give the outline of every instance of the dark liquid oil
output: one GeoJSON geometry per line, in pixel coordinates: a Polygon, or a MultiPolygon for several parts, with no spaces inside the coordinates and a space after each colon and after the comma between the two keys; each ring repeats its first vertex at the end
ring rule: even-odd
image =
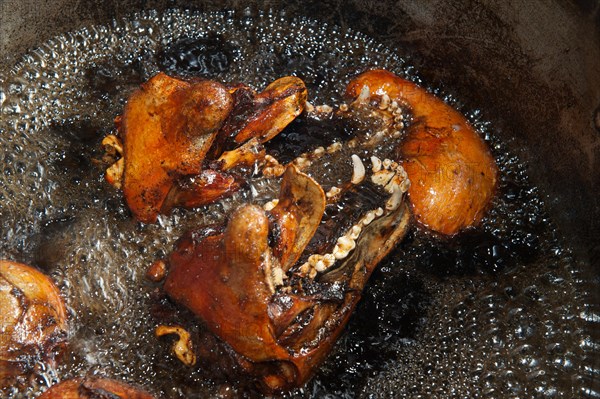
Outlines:
{"type": "MultiPolygon", "coordinates": [[[[31,383],[4,391],[2,398],[32,398],[57,381],[76,376],[97,375],[123,380],[168,398],[242,397],[259,395],[228,379],[215,377],[210,365],[199,359],[196,368],[185,367],[170,354],[169,343],[154,337],[155,320],[150,317],[156,286],[143,277],[149,264],[172,251],[174,241],[190,228],[223,221],[238,204],[256,199],[248,192],[195,211],[176,211],[153,225],[142,225],[132,218],[119,192],[103,181],[101,139],[114,130],[113,118],[121,113],[129,93],[160,70],[178,76],[200,76],[226,82],[243,82],[259,90],[280,76],[296,75],[306,82],[312,104],[339,104],[348,79],[369,68],[385,68],[411,80],[418,80],[412,67],[399,56],[363,35],[311,20],[268,14],[197,14],[185,11],[137,14],[107,26],[95,26],[59,36],[26,55],[18,65],[0,75],[0,159],[0,212],[1,224],[0,256],[38,266],[55,279],[70,309],[71,340],[57,367],[45,365],[31,383]]],[[[291,397],[337,398],[364,397],[550,398],[593,397],[588,378],[595,373],[587,358],[595,344],[584,330],[591,318],[585,307],[586,288],[581,282],[577,266],[545,211],[538,191],[529,183],[522,164],[494,134],[494,127],[484,121],[485,112],[464,110],[493,150],[501,171],[497,196],[482,225],[450,239],[437,238],[416,226],[375,272],[354,315],[328,360],[306,386],[285,395],[291,397]]],[[[294,122],[273,144],[273,150],[290,159],[300,151],[335,141],[336,136],[299,122],[294,122]]]]}

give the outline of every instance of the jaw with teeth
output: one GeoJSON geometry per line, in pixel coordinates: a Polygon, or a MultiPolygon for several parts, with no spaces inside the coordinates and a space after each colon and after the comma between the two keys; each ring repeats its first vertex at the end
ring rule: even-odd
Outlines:
{"type": "MultiPolygon", "coordinates": [[[[389,197],[386,204],[363,212],[349,227],[329,236],[336,237],[325,252],[315,252],[314,238],[323,227],[322,217],[328,200],[321,185],[291,164],[283,175],[279,199],[270,203],[266,210],[255,205],[244,205],[232,215],[226,227],[217,233],[194,232],[183,238],[170,258],[170,272],[163,288],[172,299],[188,308],[200,318],[209,330],[228,345],[239,365],[248,373],[254,376],[265,392],[279,391],[303,384],[326,356],[342,331],[360,297],[362,289],[374,268],[405,234],[410,218],[403,194],[406,190],[406,180],[398,168],[380,191],[389,197]]],[[[354,169],[353,182],[371,184],[366,178],[366,169],[358,157],[353,157],[354,169]]]]}

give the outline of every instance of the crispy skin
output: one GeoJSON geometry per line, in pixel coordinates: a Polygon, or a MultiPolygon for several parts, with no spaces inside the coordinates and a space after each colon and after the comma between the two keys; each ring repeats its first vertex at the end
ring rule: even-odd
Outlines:
{"type": "Polygon", "coordinates": [[[134,216],[142,222],[154,222],[174,182],[181,176],[199,174],[206,154],[222,124],[231,111],[232,105],[231,95],[221,84],[211,81],[202,81],[188,82],[159,73],[147,82],[130,97],[120,121],[119,131],[123,137],[125,162],[123,188],[126,201],[134,216]]]}
{"type": "Polygon", "coordinates": [[[246,120],[245,125],[235,136],[235,142],[239,144],[243,143],[255,137],[262,143],[271,139],[280,132],[304,110],[307,97],[307,90],[303,81],[296,77],[288,76],[276,80],[267,86],[254,100],[254,109],[253,114],[246,120]]]}
{"type": "Polygon", "coordinates": [[[19,263],[0,259],[0,387],[9,383],[12,377],[27,372],[26,362],[27,358],[37,359],[49,355],[56,346],[62,344],[66,337],[67,323],[66,308],[58,290],[50,278],[32,267],[19,263]]]}
{"type": "Polygon", "coordinates": [[[130,386],[118,381],[102,378],[91,377],[89,378],[78,378],[67,380],[53,386],[37,398],[40,399],[138,399],[153,399],[155,397],[146,392],[130,386]]]}
{"type": "Polygon", "coordinates": [[[270,325],[267,307],[271,293],[265,280],[261,257],[267,251],[268,221],[263,210],[251,204],[238,209],[232,217],[236,222],[229,224],[226,233],[208,237],[197,243],[189,236],[181,240],[170,259],[171,268],[165,284],[165,291],[176,301],[187,307],[202,318],[216,335],[227,341],[235,351],[258,361],[266,361],[275,358],[284,358],[288,356],[285,350],[277,345],[270,325]]]}
{"type": "Polygon", "coordinates": [[[438,98],[428,93],[424,89],[387,71],[381,70],[374,70],[363,73],[351,81],[347,88],[347,95],[353,98],[357,98],[364,86],[368,86],[372,97],[379,97],[385,94],[400,104],[407,104],[415,121],[409,127],[408,136],[400,143],[398,154],[411,182],[409,196],[415,216],[420,223],[442,234],[451,235],[480,221],[495,191],[498,171],[494,159],[486,145],[464,116],[438,98]]]}
{"type": "Polygon", "coordinates": [[[198,175],[185,177],[175,182],[164,201],[161,209],[161,213],[168,214],[173,207],[179,206],[187,208],[192,208],[213,203],[236,191],[241,187],[242,183],[241,179],[226,173],[210,169],[202,170],[198,175]]]}

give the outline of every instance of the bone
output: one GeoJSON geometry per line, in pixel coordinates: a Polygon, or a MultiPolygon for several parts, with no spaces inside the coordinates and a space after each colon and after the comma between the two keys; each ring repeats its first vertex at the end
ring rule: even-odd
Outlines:
{"type": "Polygon", "coordinates": [[[273,267],[271,271],[271,276],[273,284],[276,287],[282,286],[284,284],[283,280],[285,275],[281,267],[273,267]]]}
{"type": "Polygon", "coordinates": [[[159,337],[166,335],[174,334],[178,336],[178,340],[174,342],[172,348],[173,352],[179,360],[187,366],[194,366],[196,362],[196,356],[194,352],[191,337],[188,331],[179,326],[173,326],[159,325],[155,331],[155,335],[159,337]]]}
{"type": "Polygon", "coordinates": [[[363,163],[361,159],[355,154],[354,153],[351,157],[353,164],[353,172],[352,176],[351,183],[356,185],[360,183],[364,180],[365,176],[365,168],[363,163]]]}
{"type": "Polygon", "coordinates": [[[105,176],[106,181],[113,186],[118,189],[122,187],[124,168],[125,167],[124,158],[121,158],[106,169],[105,176]]]}

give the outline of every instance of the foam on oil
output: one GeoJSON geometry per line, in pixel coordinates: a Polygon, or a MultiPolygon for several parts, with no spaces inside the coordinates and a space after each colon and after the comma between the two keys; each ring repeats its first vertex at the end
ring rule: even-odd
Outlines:
{"type": "MultiPolygon", "coordinates": [[[[294,73],[307,83],[311,103],[338,103],[348,78],[370,67],[383,67],[411,79],[417,79],[400,57],[365,36],[307,19],[289,19],[285,15],[217,13],[205,14],[174,10],[160,14],[147,12],[104,26],[93,26],[55,38],[25,56],[13,69],[0,75],[0,156],[3,161],[0,173],[1,258],[9,258],[43,267],[58,283],[71,311],[72,338],[60,365],[44,369],[35,380],[5,393],[10,398],[29,398],[66,377],[94,374],[125,380],[170,398],[253,395],[236,390],[235,382],[225,385],[210,380],[205,363],[194,369],[184,367],[170,355],[168,345],[153,337],[154,323],[149,314],[154,287],[143,278],[148,264],[170,251],[175,240],[193,226],[222,221],[240,201],[256,200],[249,191],[197,211],[178,211],[150,226],[133,221],[119,193],[103,181],[100,140],[113,129],[113,118],[120,113],[129,93],[161,69],[178,75],[198,75],[223,81],[244,82],[259,90],[278,77],[294,73]]],[[[289,397],[349,397],[360,396],[415,397],[571,397],[586,394],[590,369],[585,362],[588,349],[594,345],[582,327],[589,320],[583,300],[586,288],[579,277],[577,266],[560,243],[535,189],[529,184],[522,165],[493,134],[493,127],[479,120],[478,111],[469,117],[486,136],[503,171],[498,196],[482,228],[447,241],[431,237],[416,228],[373,277],[364,298],[331,357],[307,386],[290,393],[289,397]]]]}

